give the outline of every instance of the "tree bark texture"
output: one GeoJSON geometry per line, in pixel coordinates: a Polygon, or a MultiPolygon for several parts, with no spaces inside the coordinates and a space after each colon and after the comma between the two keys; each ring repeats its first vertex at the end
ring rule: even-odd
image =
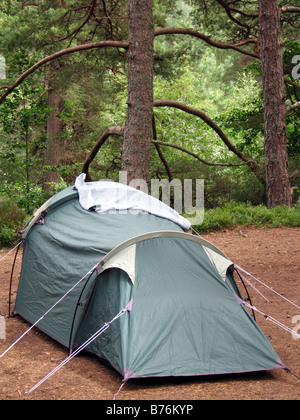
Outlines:
{"type": "Polygon", "coordinates": [[[263,91],[264,115],[265,162],[267,203],[268,207],[275,207],[279,205],[291,205],[291,193],[288,172],[288,157],[286,143],[286,123],[285,92],[283,74],[282,54],[280,42],[280,12],[278,6],[277,0],[259,0],[259,15],[260,37],[262,71],[263,91]]]}
{"type": "Polygon", "coordinates": [[[153,46],[154,34],[152,18],[152,12],[153,4],[152,0],[129,0],[129,39],[128,62],[128,108],[123,140],[122,163],[122,170],[127,171],[127,178],[129,182],[134,179],[143,179],[148,182],[149,172],[149,166],[152,135],[153,93],[153,46]]]}
{"type": "MultiPolygon", "coordinates": [[[[47,70],[48,96],[48,104],[50,111],[47,123],[47,134],[45,158],[45,165],[53,166],[57,167],[61,160],[63,153],[63,141],[62,136],[64,125],[63,121],[58,118],[57,114],[62,112],[63,108],[63,102],[59,93],[56,80],[58,79],[58,73],[60,70],[60,66],[57,61],[52,62],[47,70]]],[[[60,174],[56,171],[50,171],[46,173],[44,189],[51,190],[51,186],[50,183],[59,183],[60,179],[60,174]]]]}

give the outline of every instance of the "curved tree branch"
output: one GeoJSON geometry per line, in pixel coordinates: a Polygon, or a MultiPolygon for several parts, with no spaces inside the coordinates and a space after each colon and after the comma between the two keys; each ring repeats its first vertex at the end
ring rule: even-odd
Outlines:
{"type": "Polygon", "coordinates": [[[1,95],[0,100],[0,105],[4,99],[32,73],[36,70],[41,67],[45,64],[58,58],[68,54],[74,53],[80,51],[101,48],[109,47],[120,48],[128,49],[129,43],[125,41],[111,41],[101,41],[93,43],[85,44],[80,45],[61,50],[55,53],[44,58],[36,63],[31,67],[24,72],[12,85],[8,87],[6,91],[1,95]]]}
{"type": "Polygon", "coordinates": [[[195,30],[190,29],[186,28],[161,28],[154,30],[154,36],[166,35],[171,34],[178,34],[189,35],[201,39],[210,45],[216,47],[220,49],[231,49],[239,52],[246,55],[259,59],[261,57],[258,55],[250,52],[239,48],[239,46],[248,43],[258,44],[256,39],[251,39],[245,40],[240,43],[234,44],[221,42],[212,40],[211,38],[195,30]]]}
{"type": "MultiPolygon", "coordinates": [[[[103,133],[100,138],[95,144],[90,153],[87,157],[83,165],[82,169],[82,173],[86,173],[86,182],[92,181],[89,171],[89,167],[91,163],[96,156],[100,149],[111,135],[123,136],[124,132],[124,126],[111,126],[106,129],[103,133]]],[[[210,162],[201,158],[198,154],[194,153],[183,147],[176,144],[157,140],[153,138],[152,142],[155,146],[161,159],[162,152],[158,149],[160,145],[169,147],[174,148],[192,156],[201,162],[207,165],[214,166],[220,166],[227,167],[240,166],[248,164],[255,161],[250,160],[246,162],[238,163],[222,163],[210,162]]],[[[166,168],[170,181],[172,179],[172,175],[168,163],[166,168]]],[[[155,132],[153,137],[156,137],[155,132]]],[[[165,165],[164,159],[162,159],[162,160],[165,165]]]]}
{"type": "Polygon", "coordinates": [[[251,162],[234,163],[221,163],[211,162],[203,159],[197,154],[193,152],[192,152],[185,148],[174,143],[164,142],[162,141],[152,140],[153,145],[161,145],[166,146],[177,149],[196,158],[197,160],[207,165],[212,166],[222,166],[229,167],[246,165],[247,164],[251,162]]]}
{"type": "MultiPolygon", "coordinates": [[[[226,135],[218,125],[213,121],[203,112],[176,101],[166,100],[156,100],[152,103],[154,107],[173,107],[194,115],[200,118],[214,130],[219,136],[230,151],[232,152],[248,165],[255,174],[261,183],[264,184],[264,181],[259,173],[260,166],[256,161],[246,156],[235,147],[230,141],[226,135]]],[[[108,128],[102,135],[99,140],[95,145],[83,165],[83,172],[88,175],[88,169],[90,164],[102,146],[110,135],[117,135],[122,136],[124,132],[124,126],[114,126],[108,128]]],[[[173,143],[156,142],[158,141],[154,140],[151,142],[156,145],[161,144],[167,146],[173,143]]],[[[192,152],[188,152],[200,161],[206,164],[206,161],[202,159],[197,155],[192,152]]],[[[177,146],[171,146],[183,151],[187,151],[177,146]]],[[[222,164],[219,166],[233,166],[235,165],[222,164]]]]}
{"type": "Polygon", "coordinates": [[[258,12],[246,12],[242,10],[240,10],[234,7],[229,7],[229,10],[234,13],[240,14],[240,15],[245,17],[248,18],[258,18],[258,12]]]}
{"type": "Polygon", "coordinates": [[[194,108],[188,106],[182,103],[176,101],[166,100],[155,100],[153,105],[157,107],[161,106],[165,106],[174,107],[196,116],[200,118],[207,124],[217,133],[229,150],[235,154],[242,160],[249,165],[250,168],[262,185],[265,185],[265,181],[260,172],[260,166],[255,160],[251,159],[245,155],[234,146],[230,141],[226,135],[218,125],[213,121],[203,112],[194,108]]]}
{"type": "MultiPolygon", "coordinates": [[[[123,126],[111,126],[106,129],[102,134],[100,138],[94,146],[85,161],[82,168],[82,172],[86,174],[86,182],[91,181],[91,177],[89,173],[89,167],[91,163],[101,148],[109,137],[113,135],[123,136],[125,127],[123,126]]],[[[169,180],[173,179],[172,178],[172,174],[169,166],[160,148],[158,143],[155,143],[155,140],[157,140],[156,129],[154,115],[153,116],[153,135],[154,139],[153,143],[154,143],[159,156],[163,163],[168,174],[169,180]]]]}
{"type": "Polygon", "coordinates": [[[227,14],[230,19],[238,25],[245,28],[247,32],[247,36],[249,35],[250,31],[250,27],[244,22],[234,17],[232,13],[233,11],[234,13],[238,12],[238,9],[233,10],[226,1],[222,0],[217,0],[218,3],[223,7],[227,14]]]}
{"type": "Polygon", "coordinates": [[[153,139],[154,141],[152,141],[155,145],[156,150],[167,172],[169,180],[170,182],[172,179],[172,173],[169,165],[159,145],[160,144],[153,142],[156,141],[157,139],[157,132],[156,130],[155,117],[153,112],[152,122],[153,134],[153,139]]]}
{"type": "Polygon", "coordinates": [[[253,161],[246,156],[235,147],[230,141],[226,135],[218,125],[213,121],[203,112],[199,110],[186,105],[182,103],[177,101],[167,100],[154,100],[154,107],[173,107],[194,115],[200,118],[214,130],[219,136],[225,144],[229,150],[236,154],[239,158],[245,162],[253,161]]]}
{"type": "MultiPolygon", "coordinates": [[[[101,41],[93,43],[79,45],[61,50],[43,58],[28,69],[10,86],[4,86],[0,87],[1,90],[5,88],[6,90],[0,97],[0,105],[4,99],[32,73],[39,68],[49,62],[65,55],[81,51],[93,49],[110,47],[128,49],[129,45],[128,41],[116,41],[108,40],[106,41],[101,41]]],[[[222,49],[231,49],[255,58],[260,59],[258,55],[249,52],[238,47],[240,46],[252,43],[253,45],[258,42],[254,39],[250,39],[244,40],[235,44],[228,44],[212,40],[210,37],[191,29],[181,28],[162,28],[154,30],[154,36],[173,34],[185,34],[202,39],[210,45],[222,49]]],[[[286,83],[288,83],[298,88],[300,86],[291,80],[285,78],[286,83]]]]}
{"type": "Polygon", "coordinates": [[[93,160],[102,146],[111,135],[114,135],[123,136],[124,132],[124,126],[111,126],[106,129],[92,149],[85,161],[82,168],[82,173],[86,173],[86,182],[91,181],[91,178],[89,174],[89,166],[90,164],[93,160]]]}
{"type": "MultiPolygon", "coordinates": [[[[260,42],[256,39],[251,39],[251,38],[237,42],[233,44],[229,43],[225,43],[213,40],[209,37],[195,30],[186,28],[161,28],[154,30],[154,36],[166,35],[171,34],[180,34],[192,36],[201,39],[211,46],[221,49],[231,49],[260,60],[260,56],[259,55],[240,48],[239,47],[249,44],[254,44],[256,47],[260,42]]],[[[291,80],[284,78],[285,82],[296,87],[296,88],[300,88],[298,84],[291,80]]]]}

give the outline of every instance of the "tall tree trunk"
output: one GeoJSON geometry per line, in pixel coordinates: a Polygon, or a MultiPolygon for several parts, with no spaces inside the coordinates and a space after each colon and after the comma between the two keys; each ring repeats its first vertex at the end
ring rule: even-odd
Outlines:
{"type": "Polygon", "coordinates": [[[264,121],[265,157],[267,203],[268,207],[275,207],[279,205],[291,205],[291,193],[288,172],[288,157],[286,143],[286,123],[285,92],[283,74],[282,54],[280,42],[280,12],[278,6],[277,0],[258,0],[259,6],[260,41],[261,51],[262,73],[263,87],[264,121]]]}
{"type": "Polygon", "coordinates": [[[154,34],[152,18],[152,12],[153,4],[152,0],[129,0],[129,40],[128,63],[128,104],[127,116],[123,140],[122,165],[122,170],[127,171],[127,178],[129,183],[133,179],[142,179],[148,182],[149,172],[149,166],[152,135],[153,93],[153,46],[154,34]]]}
{"type": "Polygon", "coordinates": [[[58,117],[57,114],[61,113],[63,109],[63,102],[60,95],[57,84],[58,74],[60,70],[60,66],[58,62],[54,61],[50,65],[47,70],[48,98],[48,103],[50,110],[49,116],[47,122],[47,134],[45,158],[45,165],[52,167],[52,170],[46,172],[44,189],[51,190],[51,183],[57,183],[61,180],[58,171],[53,171],[53,167],[57,167],[61,160],[63,152],[63,141],[62,136],[64,124],[58,117]]]}

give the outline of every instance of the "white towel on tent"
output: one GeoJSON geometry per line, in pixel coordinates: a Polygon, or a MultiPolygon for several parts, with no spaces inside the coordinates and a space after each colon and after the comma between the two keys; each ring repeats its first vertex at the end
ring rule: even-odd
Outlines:
{"type": "Polygon", "coordinates": [[[121,183],[109,181],[85,182],[86,174],[80,174],[75,181],[75,187],[78,191],[80,205],[87,210],[93,209],[99,213],[103,213],[116,210],[139,210],[171,220],[180,226],[185,230],[189,230],[192,224],[173,209],[157,199],[141,191],[121,183]]]}

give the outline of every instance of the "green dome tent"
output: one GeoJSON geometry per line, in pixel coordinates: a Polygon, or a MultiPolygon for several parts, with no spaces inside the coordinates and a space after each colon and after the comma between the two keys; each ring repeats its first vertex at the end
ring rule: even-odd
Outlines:
{"type": "Polygon", "coordinates": [[[234,264],[216,247],[200,237],[187,233],[190,224],[170,208],[141,192],[119,184],[107,182],[83,183],[84,177],[76,181],[76,189],[71,187],[57,194],[40,209],[23,233],[24,245],[22,267],[14,312],[32,323],[73,352],[89,339],[97,330],[130,304],[130,309],[97,338],[90,341],[86,349],[109,362],[126,380],[137,377],[186,376],[232,373],[285,368],[274,349],[244,305],[233,275],[234,264]],[[110,199],[114,203],[105,206],[110,199]]]}

